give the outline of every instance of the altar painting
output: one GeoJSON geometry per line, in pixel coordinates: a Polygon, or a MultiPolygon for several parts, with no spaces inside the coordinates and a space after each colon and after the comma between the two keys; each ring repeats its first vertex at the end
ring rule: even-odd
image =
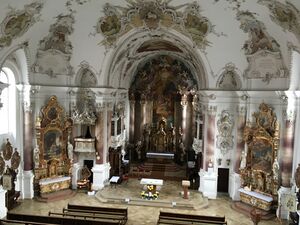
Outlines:
{"type": "Polygon", "coordinates": [[[44,155],[44,159],[48,160],[54,158],[59,158],[62,152],[63,141],[62,132],[59,130],[51,130],[47,131],[44,137],[44,150],[45,148],[44,155]]]}
{"type": "Polygon", "coordinates": [[[253,144],[252,149],[252,169],[254,170],[258,170],[263,171],[267,173],[271,173],[272,167],[272,157],[273,159],[272,153],[273,151],[272,146],[267,140],[261,139],[262,140],[258,140],[253,144]]]}

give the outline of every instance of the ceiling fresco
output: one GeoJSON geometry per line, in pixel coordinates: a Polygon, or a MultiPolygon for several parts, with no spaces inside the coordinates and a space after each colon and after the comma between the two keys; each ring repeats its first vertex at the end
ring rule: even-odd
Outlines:
{"type": "Polygon", "coordinates": [[[191,38],[198,47],[203,49],[210,44],[206,36],[211,32],[213,32],[213,27],[209,20],[200,14],[200,7],[196,2],[183,4],[178,6],[169,6],[170,1],[156,0],[158,1],[148,1],[134,0],[132,1],[127,1],[129,5],[126,7],[114,6],[108,3],[106,3],[103,9],[105,16],[99,19],[96,28],[97,33],[101,33],[106,39],[100,43],[110,46],[114,45],[117,40],[124,35],[135,28],[140,28],[151,31],[163,28],[171,28],[191,38]]]}
{"type": "Polygon", "coordinates": [[[11,45],[13,39],[14,39],[23,35],[35,22],[39,21],[40,13],[41,10],[43,6],[43,4],[39,2],[33,2],[33,3],[26,5],[25,5],[23,10],[17,10],[13,8],[10,9],[5,18],[1,23],[0,26],[1,31],[0,42],[0,49],[7,46],[11,45]]]}
{"type": "Polygon", "coordinates": [[[248,11],[238,11],[237,18],[240,22],[240,27],[244,32],[248,34],[249,39],[245,41],[245,42],[242,48],[244,51],[246,56],[249,63],[248,67],[245,71],[244,76],[249,79],[260,79],[268,84],[272,78],[283,78],[288,76],[288,72],[284,65],[282,58],[280,47],[278,43],[274,38],[270,36],[265,27],[263,23],[257,20],[254,16],[254,14],[248,11]]]}
{"type": "Polygon", "coordinates": [[[57,16],[57,22],[50,26],[49,34],[45,38],[41,40],[37,54],[36,61],[32,68],[34,73],[35,72],[49,75],[51,77],[55,77],[58,75],[73,75],[73,70],[69,62],[72,54],[72,44],[69,40],[69,36],[73,31],[74,16],[70,15],[61,15],[57,16]]]}
{"type": "Polygon", "coordinates": [[[300,42],[300,13],[299,11],[292,3],[286,2],[286,4],[282,4],[281,2],[275,1],[259,0],[258,3],[264,5],[268,7],[271,13],[270,17],[274,22],[280,26],[285,30],[287,30],[293,33],[298,39],[300,42]]]}

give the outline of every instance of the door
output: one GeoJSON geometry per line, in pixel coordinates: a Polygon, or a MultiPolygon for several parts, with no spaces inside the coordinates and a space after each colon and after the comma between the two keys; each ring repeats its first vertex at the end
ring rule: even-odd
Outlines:
{"type": "Polygon", "coordinates": [[[91,176],[89,178],[90,183],[93,183],[93,175],[92,170],[94,162],[93,160],[84,160],[84,162],[83,162],[91,172],[91,176]]]}
{"type": "Polygon", "coordinates": [[[227,168],[219,168],[218,171],[218,177],[217,192],[229,193],[228,192],[229,176],[229,169],[227,168]]]}

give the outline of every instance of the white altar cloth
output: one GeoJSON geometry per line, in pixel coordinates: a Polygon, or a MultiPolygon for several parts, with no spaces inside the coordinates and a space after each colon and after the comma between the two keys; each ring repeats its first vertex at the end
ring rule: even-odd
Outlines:
{"type": "Polygon", "coordinates": [[[163,184],[163,180],[159,179],[158,179],[142,178],[140,182],[140,184],[145,185],[153,185],[162,186],[163,184]]]}
{"type": "Polygon", "coordinates": [[[71,177],[69,176],[65,176],[63,177],[47,178],[46,178],[39,180],[39,184],[41,185],[45,185],[53,183],[56,183],[68,180],[71,180],[71,177]]]}
{"type": "Polygon", "coordinates": [[[256,198],[261,199],[267,202],[272,202],[273,200],[273,198],[269,196],[261,194],[257,192],[251,191],[247,191],[242,188],[241,189],[240,187],[239,192],[241,192],[248,195],[256,198]]]}
{"type": "Polygon", "coordinates": [[[158,158],[173,159],[174,157],[174,153],[163,153],[151,152],[147,152],[146,155],[147,158],[158,158]]]}

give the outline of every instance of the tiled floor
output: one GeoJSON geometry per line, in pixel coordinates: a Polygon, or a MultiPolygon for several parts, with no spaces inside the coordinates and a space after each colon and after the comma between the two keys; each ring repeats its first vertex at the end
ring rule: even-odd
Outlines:
{"type": "MultiPolygon", "coordinates": [[[[253,224],[249,217],[243,215],[231,208],[231,204],[232,202],[229,197],[223,195],[214,200],[208,200],[202,197],[201,193],[197,191],[191,190],[189,199],[183,199],[180,194],[181,188],[180,182],[170,181],[165,181],[160,191],[159,199],[151,201],[155,204],[155,201],[160,202],[159,206],[151,206],[151,202],[147,200],[150,203],[145,206],[145,202],[141,202],[140,193],[143,189],[143,185],[140,185],[138,179],[131,179],[128,183],[117,185],[117,188],[107,186],[96,194],[96,196],[89,196],[84,193],[77,193],[73,198],[54,202],[46,203],[39,202],[35,200],[23,200],[22,204],[13,210],[13,212],[26,213],[30,213],[38,215],[47,215],[49,211],[61,212],[63,207],[66,207],[67,203],[98,206],[117,207],[128,207],[129,217],[127,224],[130,225],[155,225],[157,221],[160,210],[203,215],[212,215],[225,216],[229,225],[251,225],[253,224]],[[171,206],[171,202],[176,202],[182,205],[186,205],[187,209],[177,207],[173,208],[171,206]],[[125,203],[124,198],[130,198],[129,204],[125,203]],[[116,203],[112,203],[113,199],[116,203]],[[167,207],[162,206],[167,205],[167,207]]],[[[280,224],[276,219],[269,221],[261,221],[259,225],[267,225],[280,224]]],[[[287,221],[283,221],[282,224],[288,224],[287,221]]]]}

